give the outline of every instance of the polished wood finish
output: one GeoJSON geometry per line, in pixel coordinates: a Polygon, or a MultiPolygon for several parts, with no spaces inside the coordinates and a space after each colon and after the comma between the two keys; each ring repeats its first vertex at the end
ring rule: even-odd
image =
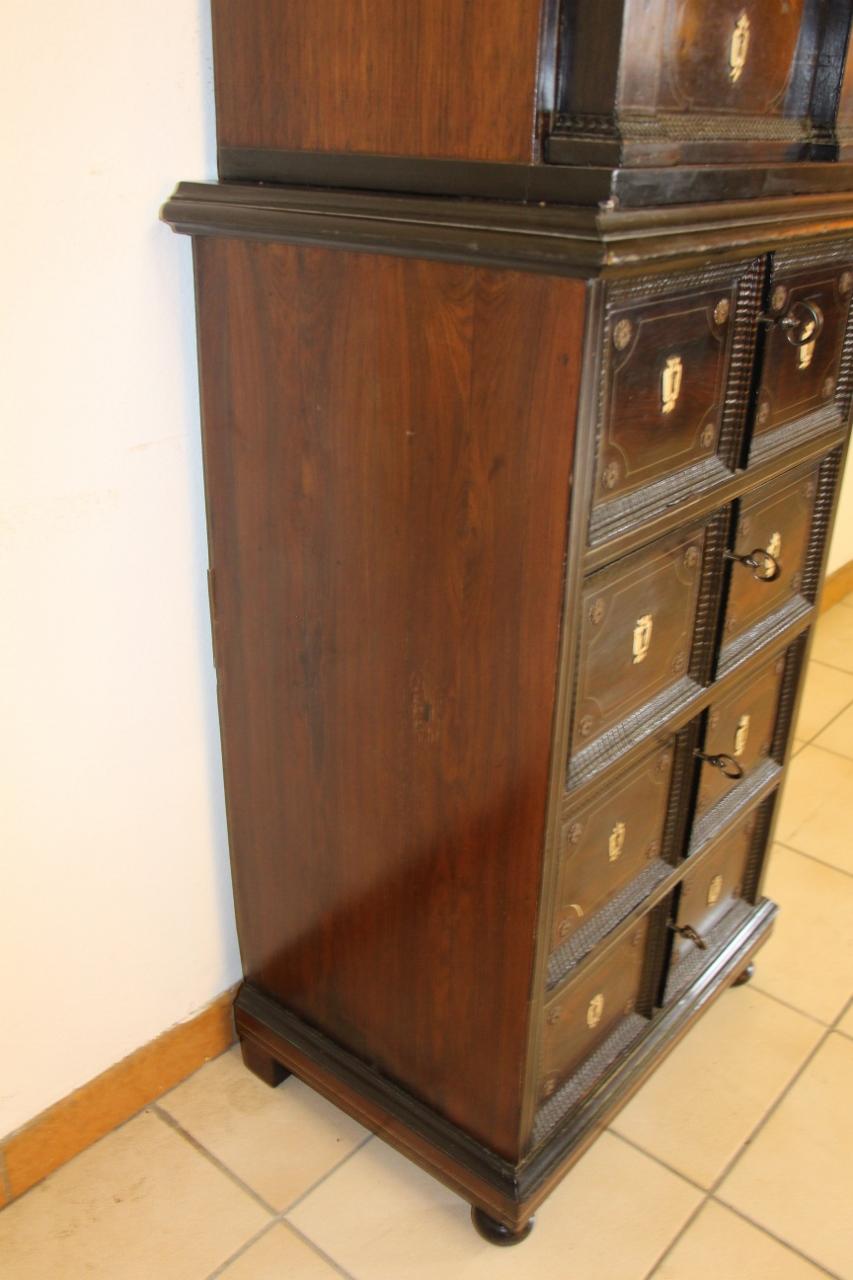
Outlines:
{"type": "Polygon", "coordinates": [[[453,0],[410,0],[404,7],[394,0],[330,0],[312,4],[299,0],[212,0],[218,142],[221,147],[445,158],[509,163],[531,161],[536,155],[537,74],[542,0],[493,0],[471,4],[453,0]]]}
{"type": "Polygon", "coordinates": [[[722,841],[695,871],[689,871],[682,881],[679,892],[676,919],[678,934],[675,941],[673,959],[676,964],[698,944],[688,930],[703,940],[744,896],[746,890],[748,865],[754,850],[754,837],[756,826],[756,814],[750,813],[722,841]]]}
{"type": "Polygon", "coordinates": [[[548,774],[574,423],[586,291],[578,281],[208,238],[197,243],[205,454],[214,583],[216,651],[236,898],[247,974],[252,981],[504,1155],[517,1155],[521,1048],[525,1042],[548,774]]]}
{"type": "MultiPolygon", "coordinates": [[[[747,777],[770,757],[778,711],[779,697],[784,669],[784,659],[776,658],[748,680],[742,682],[711,704],[702,750],[707,756],[732,758],[747,777]]],[[[702,813],[720,799],[731,795],[736,788],[745,785],[737,778],[728,776],[725,770],[706,761],[702,766],[697,808],[702,813]]]]}

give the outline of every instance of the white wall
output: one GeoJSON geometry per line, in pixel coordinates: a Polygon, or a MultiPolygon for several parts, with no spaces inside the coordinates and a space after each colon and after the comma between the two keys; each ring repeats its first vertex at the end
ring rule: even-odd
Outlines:
{"type": "Polygon", "coordinates": [[[240,976],[230,892],[205,584],[206,558],[199,444],[190,243],[157,221],[158,209],[177,179],[215,176],[208,0],[71,0],[46,8],[29,0],[5,0],[0,55],[4,194],[2,204],[3,365],[0,374],[0,661],[0,952],[0,1136],[206,1003],[240,976]]]}
{"type": "Polygon", "coordinates": [[[846,464],[833,534],[828,557],[827,572],[833,572],[853,560],[853,451],[851,451],[846,464]]]}

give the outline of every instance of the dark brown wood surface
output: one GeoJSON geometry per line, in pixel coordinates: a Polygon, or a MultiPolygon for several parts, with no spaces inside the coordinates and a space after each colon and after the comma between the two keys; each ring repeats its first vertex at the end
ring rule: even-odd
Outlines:
{"type": "MultiPolygon", "coordinates": [[[[770,757],[777,717],[779,696],[785,664],[783,658],[777,658],[746,680],[712,702],[710,706],[703,750],[706,754],[715,756],[726,755],[736,759],[744,774],[748,775],[770,757]]],[[[716,800],[730,795],[739,784],[738,780],[726,777],[721,769],[706,762],[702,762],[697,808],[704,813],[716,800]]]]}
{"type": "MultiPolygon", "coordinates": [[[[752,812],[726,836],[717,849],[706,858],[696,870],[687,874],[680,886],[676,921],[679,927],[691,927],[702,937],[716,927],[745,893],[748,864],[751,856],[757,816],[752,812]]],[[[680,935],[675,939],[673,961],[677,963],[693,950],[696,944],[689,936],[680,935]]]]}
{"type": "Polygon", "coordinates": [[[246,973],[253,982],[500,1153],[517,1155],[521,1058],[525,1044],[541,862],[585,287],[580,282],[419,261],[212,239],[196,242],[206,471],[214,586],[220,706],[237,907],[246,973]]]}
{"type": "Polygon", "coordinates": [[[212,0],[218,139],[220,146],[387,154],[402,157],[438,157],[507,162],[528,162],[533,158],[541,0],[407,0],[317,0],[212,0]]]}

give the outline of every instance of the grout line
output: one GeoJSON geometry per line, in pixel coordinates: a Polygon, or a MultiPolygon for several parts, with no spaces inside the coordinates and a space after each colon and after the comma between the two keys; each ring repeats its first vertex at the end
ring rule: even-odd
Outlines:
{"type": "Polygon", "coordinates": [[[853,763],[853,757],[843,752],[837,751],[818,742],[817,739],[833,722],[831,721],[825,728],[820,730],[813,739],[803,745],[811,747],[840,759],[853,763]]]}
{"type": "Polygon", "coordinates": [[[791,1003],[762,988],[754,977],[750,983],[752,990],[773,1001],[784,1008],[808,1019],[825,1030],[829,1030],[832,1025],[791,1003]]]}
{"type": "Polygon", "coordinates": [[[839,1033],[847,1036],[848,1032],[840,1031],[840,1023],[850,1009],[853,1008],[853,997],[852,997],[843,1008],[834,1021],[830,1029],[839,1033]]]}
{"type": "Polygon", "coordinates": [[[710,1188],[709,1194],[714,1197],[747,1148],[752,1144],[788,1096],[820,1051],[831,1033],[831,1028],[826,1027],[816,1043],[782,1090],[748,1134],[737,1151],[730,1159],[710,1188]]]}
{"type": "Polygon", "coordinates": [[[706,1207],[709,1198],[707,1192],[682,1226],[672,1238],[645,1275],[644,1280],[651,1280],[677,1245],[686,1234],[706,1207]]]}
{"type": "Polygon", "coordinates": [[[373,1137],[373,1133],[369,1133],[364,1139],[344,1157],[328,1170],[304,1191],[282,1211],[282,1217],[290,1213],[296,1208],[327,1180],[334,1173],[340,1169],[369,1143],[373,1137]]]}
{"type": "Polygon", "coordinates": [[[256,1243],[271,1231],[278,1223],[277,1219],[273,1219],[245,1241],[242,1245],[231,1254],[207,1276],[206,1280],[214,1280],[222,1275],[224,1271],[247,1252],[256,1243]]]}
{"type": "Polygon", "coordinates": [[[848,675],[853,674],[853,672],[848,668],[841,667],[816,658],[810,655],[809,662],[814,662],[828,669],[848,675]]]}
{"type": "Polygon", "coordinates": [[[789,851],[795,853],[824,867],[837,872],[842,875],[853,879],[853,872],[847,870],[827,861],[787,843],[781,840],[774,840],[773,844],[777,844],[789,851]]]}
{"type": "Polygon", "coordinates": [[[326,1252],[308,1236],[292,1223],[288,1221],[283,1223],[289,1230],[345,1280],[354,1280],[353,1276],[347,1271],[330,1255],[326,1252]]]}
{"type": "Polygon", "coordinates": [[[233,1171],[220,1159],[212,1153],[167,1112],[155,1103],[149,1109],[155,1114],[169,1127],[181,1136],[200,1154],[229,1178],[232,1182],[246,1193],[271,1215],[277,1217],[279,1212],[256,1191],[233,1171]]]}
{"type": "Polygon", "coordinates": [[[827,1266],[752,1218],[742,1210],[712,1194],[708,1199],[728,1210],[787,1250],[818,1269],[833,1280],[846,1280],[842,1276],[831,1270],[827,1266]]]}
{"type": "Polygon", "coordinates": [[[694,1189],[700,1191],[705,1197],[710,1194],[709,1188],[704,1186],[670,1164],[665,1160],[617,1130],[613,1128],[608,1127],[607,1131],[613,1136],[619,1138],[622,1142],[653,1161],[684,1182],[694,1189]]]}

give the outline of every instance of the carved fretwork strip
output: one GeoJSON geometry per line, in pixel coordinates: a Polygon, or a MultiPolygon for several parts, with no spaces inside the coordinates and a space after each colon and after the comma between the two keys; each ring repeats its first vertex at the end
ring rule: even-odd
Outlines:
{"type": "Polygon", "coordinates": [[[816,600],[821,581],[829,526],[833,513],[842,456],[842,449],[835,449],[823,462],[820,468],[818,480],[818,489],[815,499],[810,542],[803,572],[802,595],[813,604],[816,600]]]}

